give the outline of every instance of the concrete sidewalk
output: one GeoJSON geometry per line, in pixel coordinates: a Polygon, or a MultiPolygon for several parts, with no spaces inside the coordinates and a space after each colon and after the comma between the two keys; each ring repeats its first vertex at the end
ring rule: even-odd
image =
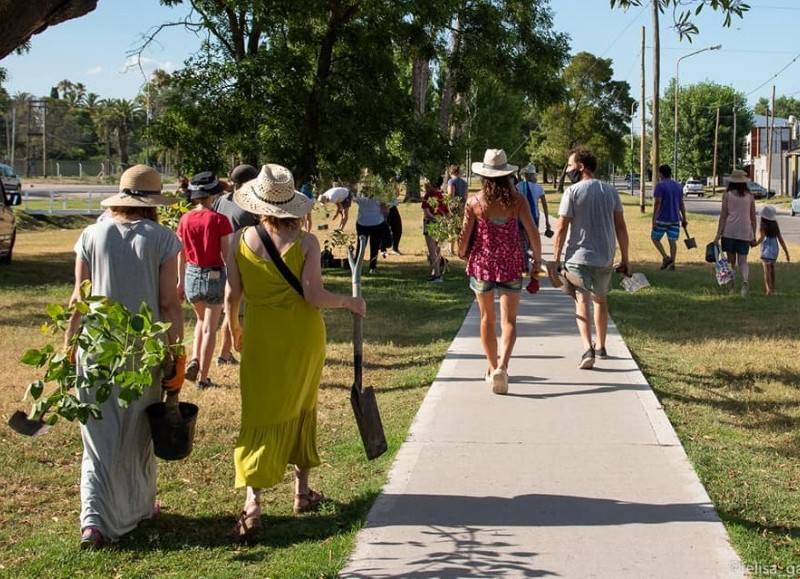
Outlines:
{"type": "Polygon", "coordinates": [[[745,577],[744,568],[661,407],[613,324],[609,324],[608,360],[597,360],[594,370],[577,369],[582,349],[575,324],[573,300],[544,281],[538,295],[524,292],[518,320],[518,338],[509,370],[510,384],[508,396],[494,395],[483,379],[486,364],[479,337],[477,304],[473,304],[441,367],[396,458],[387,483],[370,512],[342,578],[403,577],[437,578],[476,577],[666,577],[745,577]]]}

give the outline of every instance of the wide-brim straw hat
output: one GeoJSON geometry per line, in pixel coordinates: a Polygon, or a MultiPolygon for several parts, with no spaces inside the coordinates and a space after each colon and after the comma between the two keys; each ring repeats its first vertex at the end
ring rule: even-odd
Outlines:
{"type": "Polygon", "coordinates": [[[303,217],[313,209],[314,201],[295,189],[292,173],[285,167],[275,164],[267,164],[262,166],[261,170],[257,177],[244,184],[239,190],[234,193],[234,202],[243,209],[257,215],[266,215],[281,218],[296,218],[303,217]]]}
{"type": "Polygon", "coordinates": [[[492,178],[493,177],[501,177],[509,175],[518,170],[518,166],[508,164],[506,154],[503,149],[487,149],[482,162],[475,162],[471,164],[472,172],[480,176],[492,178]]]}
{"type": "Polygon", "coordinates": [[[176,198],[162,195],[162,182],[160,174],[153,168],[142,164],[131,167],[124,172],[120,178],[119,193],[101,201],[101,205],[105,207],[123,206],[128,207],[151,207],[165,205],[170,205],[176,202],[176,198]]]}
{"type": "Polygon", "coordinates": [[[728,183],[747,183],[749,180],[748,175],[745,171],[738,169],[734,169],[728,179],[728,183]]]}
{"type": "Polygon", "coordinates": [[[762,219],[772,221],[776,221],[776,208],[771,205],[766,205],[761,208],[760,215],[762,219]]]}

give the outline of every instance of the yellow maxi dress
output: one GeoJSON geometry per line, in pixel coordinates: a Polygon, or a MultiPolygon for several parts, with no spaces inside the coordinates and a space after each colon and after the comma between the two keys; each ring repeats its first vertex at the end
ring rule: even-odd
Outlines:
{"type": "MultiPolygon", "coordinates": [[[[242,235],[235,258],[240,274],[247,306],[244,318],[240,373],[241,409],[241,426],[234,454],[236,487],[267,488],[283,480],[288,463],[303,467],[314,467],[320,464],[316,446],[317,406],[318,388],[325,358],[326,332],[321,312],[307,303],[285,279],[271,260],[260,257],[247,246],[242,235]]],[[[302,232],[282,257],[291,271],[300,279],[304,261],[301,245],[302,232]]]]}

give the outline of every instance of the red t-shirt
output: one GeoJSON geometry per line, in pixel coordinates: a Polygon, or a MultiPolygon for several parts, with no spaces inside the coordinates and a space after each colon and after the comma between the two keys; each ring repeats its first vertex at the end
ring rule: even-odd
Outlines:
{"type": "Polygon", "coordinates": [[[440,190],[436,189],[424,194],[422,202],[422,208],[428,210],[435,216],[443,216],[449,214],[449,210],[443,196],[443,194],[440,190]],[[428,202],[431,198],[435,198],[437,202],[434,210],[433,204],[428,202]]]}
{"type": "Polygon", "coordinates": [[[183,254],[188,263],[202,267],[219,267],[224,265],[221,247],[221,239],[233,232],[230,221],[227,217],[209,209],[191,210],[180,218],[177,234],[183,243],[183,254]]]}

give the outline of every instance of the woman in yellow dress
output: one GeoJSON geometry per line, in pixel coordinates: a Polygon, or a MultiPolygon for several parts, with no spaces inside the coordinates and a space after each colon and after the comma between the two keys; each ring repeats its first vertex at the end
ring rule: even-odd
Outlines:
{"type": "Polygon", "coordinates": [[[230,248],[224,313],[230,322],[235,349],[240,352],[241,425],[234,455],[237,488],[246,487],[246,501],[233,533],[242,540],[251,540],[260,533],[260,496],[262,490],[282,481],[287,463],[295,466],[294,512],[298,514],[315,509],[324,498],[322,493],[311,489],[308,483],[310,469],[320,464],[316,446],[317,406],[318,389],[325,356],[326,339],[324,321],[318,308],[346,308],[363,317],[367,307],[363,299],[329,292],[322,285],[320,245],[314,234],[301,231],[304,217],[313,207],[313,201],[294,189],[294,180],[290,171],[280,165],[266,164],[256,178],[242,186],[234,195],[234,201],[242,208],[257,215],[280,256],[302,286],[303,296],[290,284],[270,257],[256,227],[248,227],[236,233],[230,248]],[[243,295],[247,301],[243,327],[239,323],[238,310],[243,295]]]}

